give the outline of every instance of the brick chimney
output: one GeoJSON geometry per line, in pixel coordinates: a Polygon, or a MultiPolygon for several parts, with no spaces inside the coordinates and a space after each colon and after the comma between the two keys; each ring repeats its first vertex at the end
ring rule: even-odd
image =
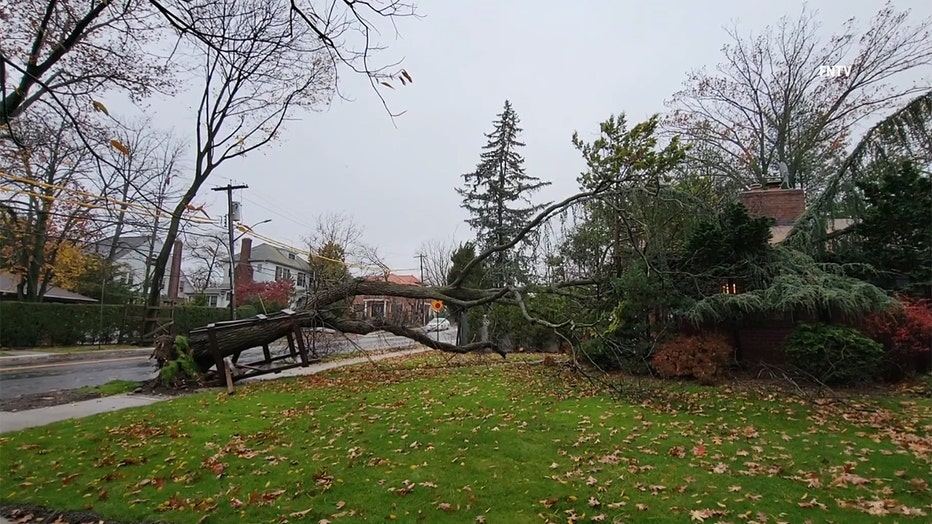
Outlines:
{"type": "Polygon", "coordinates": [[[779,186],[779,182],[767,183],[767,187],[754,186],[749,190],[740,194],[737,200],[745,206],[752,217],[769,217],[776,221],[776,226],[790,226],[806,211],[805,192],[801,189],[784,189],[779,186]]]}
{"type": "Polygon", "coordinates": [[[251,257],[251,239],[245,237],[241,242],[241,249],[235,270],[235,278],[237,282],[247,283],[253,281],[253,269],[249,261],[251,257]]]}
{"type": "Polygon", "coordinates": [[[173,245],[170,272],[168,286],[168,297],[172,300],[177,300],[179,297],[180,277],[181,273],[182,253],[182,240],[175,240],[173,245]]]}

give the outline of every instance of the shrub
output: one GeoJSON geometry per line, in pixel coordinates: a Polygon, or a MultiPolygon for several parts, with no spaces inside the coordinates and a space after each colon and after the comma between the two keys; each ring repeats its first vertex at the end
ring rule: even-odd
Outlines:
{"type": "Polygon", "coordinates": [[[882,368],[885,380],[899,380],[913,374],[929,372],[932,367],[932,307],[929,301],[901,297],[897,297],[903,307],[884,313],[871,314],[864,319],[864,331],[869,337],[883,345],[884,353],[882,368]]]}
{"type": "Polygon", "coordinates": [[[786,340],[785,353],[789,363],[809,373],[821,382],[830,385],[850,385],[868,381],[872,379],[883,357],[883,346],[852,328],[820,324],[799,324],[786,340]]]}
{"type": "Polygon", "coordinates": [[[716,333],[705,335],[681,335],[662,343],[657,350],[652,360],[653,367],[663,378],[685,377],[696,378],[701,384],[711,384],[724,375],[734,352],[733,346],[723,334],[716,333]]]}
{"type": "Polygon", "coordinates": [[[69,345],[91,343],[104,343],[121,342],[129,338],[126,333],[134,329],[132,319],[136,313],[135,306],[113,305],[12,302],[0,302],[0,345],[7,347],[34,347],[40,345],[69,345]]]}
{"type": "Polygon", "coordinates": [[[203,381],[203,377],[191,353],[187,338],[179,335],[175,338],[170,358],[159,371],[158,381],[163,385],[167,387],[180,387],[192,384],[201,384],[203,381]]]}

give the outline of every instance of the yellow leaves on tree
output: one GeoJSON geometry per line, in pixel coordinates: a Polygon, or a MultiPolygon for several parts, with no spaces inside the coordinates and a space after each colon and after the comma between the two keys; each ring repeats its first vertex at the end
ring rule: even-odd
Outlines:
{"type": "Polygon", "coordinates": [[[52,269],[53,275],[52,283],[60,288],[71,291],[75,291],[80,277],[90,270],[94,268],[97,263],[97,258],[87,255],[81,247],[77,246],[74,242],[64,241],[59,244],[57,248],[57,255],[52,269]]]}

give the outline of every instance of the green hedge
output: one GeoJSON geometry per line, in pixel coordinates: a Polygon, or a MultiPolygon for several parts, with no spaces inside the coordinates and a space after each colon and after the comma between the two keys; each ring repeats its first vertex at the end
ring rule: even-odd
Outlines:
{"type": "MultiPolygon", "coordinates": [[[[108,343],[136,343],[142,334],[145,307],[141,305],[59,304],[51,303],[0,302],[0,347],[33,347],[47,345],[66,345],[108,343]]],[[[163,308],[160,317],[167,318],[171,315],[174,321],[171,328],[173,333],[185,335],[192,329],[212,323],[229,319],[229,310],[225,308],[194,306],[176,306],[172,312],[170,307],[163,308]]],[[[255,309],[248,305],[237,309],[237,318],[245,318],[256,315],[255,309]]]]}

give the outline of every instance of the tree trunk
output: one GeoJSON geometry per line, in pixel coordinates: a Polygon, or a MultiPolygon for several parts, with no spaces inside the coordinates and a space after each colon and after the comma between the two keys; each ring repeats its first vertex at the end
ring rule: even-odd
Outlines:
{"type": "MultiPolygon", "coordinates": [[[[299,313],[292,316],[285,316],[280,319],[263,321],[256,319],[250,324],[227,326],[218,326],[215,331],[217,343],[222,357],[229,357],[239,352],[266,344],[284,337],[294,329],[293,321],[302,326],[310,325],[311,315],[306,313],[299,313]]],[[[188,342],[195,360],[201,370],[205,371],[215,364],[213,353],[207,329],[203,329],[189,333],[188,342]]]]}

